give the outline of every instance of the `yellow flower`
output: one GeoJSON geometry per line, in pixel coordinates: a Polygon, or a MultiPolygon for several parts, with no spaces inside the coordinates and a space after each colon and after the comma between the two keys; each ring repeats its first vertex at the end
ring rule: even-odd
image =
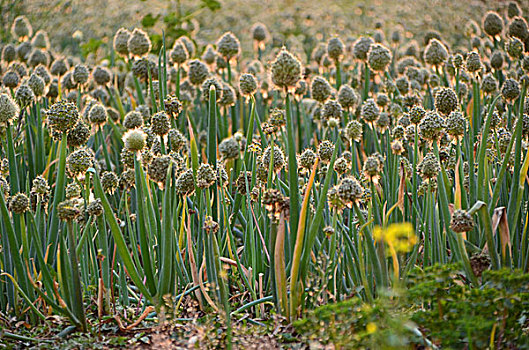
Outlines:
{"type": "Polygon", "coordinates": [[[367,324],[366,329],[367,333],[370,334],[374,334],[372,333],[376,332],[377,328],[376,324],[372,322],[371,322],[367,324]]]}
{"type": "Polygon", "coordinates": [[[398,223],[392,224],[386,228],[382,228],[378,226],[374,228],[373,235],[376,241],[383,241],[398,252],[409,252],[417,242],[417,236],[415,235],[413,227],[411,223],[403,222],[405,223],[398,223]]]}

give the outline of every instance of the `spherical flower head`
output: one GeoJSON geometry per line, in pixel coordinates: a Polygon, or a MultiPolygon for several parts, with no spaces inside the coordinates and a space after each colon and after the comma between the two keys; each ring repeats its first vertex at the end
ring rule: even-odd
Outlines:
{"type": "Polygon", "coordinates": [[[102,173],[101,180],[101,185],[104,192],[112,195],[117,188],[119,179],[117,175],[114,172],[110,171],[106,171],[102,173]]]}
{"type": "Polygon", "coordinates": [[[511,19],[511,18],[522,15],[522,11],[519,6],[517,2],[513,1],[512,1],[508,3],[507,8],[507,17],[511,19]]]}
{"type": "Polygon", "coordinates": [[[351,177],[344,177],[337,186],[336,190],[337,197],[346,205],[350,208],[352,207],[354,203],[358,203],[362,200],[364,193],[364,189],[360,183],[355,178],[351,177]]]}
{"type": "Polygon", "coordinates": [[[343,157],[340,157],[335,161],[334,166],[334,170],[340,175],[342,175],[350,171],[352,166],[352,165],[347,159],[343,157]]]}
{"type": "Polygon", "coordinates": [[[137,111],[130,111],[130,112],[126,114],[123,121],[123,125],[126,129],[130,130],[131,129],[139,128],[144,125],[143,124],[143,118],[142,114],[137,111]]]}
{"type": "Polygon", "coordinates": [[[370,49],[370,47],[374,42],[372,38],[368,37],[359,37],[353,45],[353,54],[356,59],[363,61],[365,61],[367,58],[368,53],[370,49]]]}
{"type": "Polygon", "coordinates": [[[79,198],[81,195],[82,190],[80,186],[76,183],[75,182],[67,185],[65,189],[65,198],[68,199],[79,198]]]}
{"type": "MultiPolygon", "coordinates": [[[[401,95],[405,95],[409,92],[410,84],[410,83],[407,77],[405,76],[403,76],[396,79],[395,84],[397,89],[401,95]]],[[[377,99],[377,104],[378,102],[378,97],[377,99]]]]}
{"type": "Polygon", "coordinates": [[[228,60],[239,55],[240,53],[240,43],[239,41],[232,32],[225,32],[217,42],[217,50],[220,55],[228,60]]]}
{"type": "Polygon", "coordinates": [[[506,43],[505,45],[505,49],[509,56],[514,59],[518,59],[521,58],[524,52],[524,43],[519,39],[515,37],[511,37],[506,43]]]}
{"type": "Polygon", "coordinates": [[[164,103],[165,109],[168,115],[172,118],[176,118],[181,113],[182,109],[182,104],[178,98],[173,95],[169,95],[164,99],[164,103]]]}
{"type": "Polygon", "coordinates": [[[240,173],[235,183],[235,185],[237,192],[245,196],[248,192],[246,188],[251,189],[252,177],[252,172],[248,171],[245,171],[240,173]]]}
{"type": "Polygon", "coordinates": [[[69,173],[72,177],[76,177],[85,174],[89,167],[93,166],[93,153],[89,151],[89,150],[85,148],[81,148],[73,152],[67,157],[66,161],[67,169],[69,173]]]}
{"type": "Polygon", "coordinates": [[[257,89],[257,82],[254,75],[246,73],[240,76],[239,81],[239,88],[242,95],[247,96],[253,95],[257,89]]]}
{"type": "Polygon", "coordinates": [[[236,139],[233,137],[229,137],[231,138],[224,139],[219,145],[219,152],[223,160],[226,160],[235,159],[239,157],[240,150],[240,146],[236,139]]]}
{"type": "Polygon", "coordinates": [[[170,146],[170,149],[175,152],[177,152],[181,150],[184,150],[188,148],[188,141],[182,133],[177,129],[171,129],[168,134],[168,138],[170,146]]]}
{"type": "Polygon", "coordinates": [[[67,133],[67,143],[68,147],[75,148],[82,147],[80,146],[85,146],[88,141],[90,137],[90,130],[86,124],[81,120],[71,129],[67,133]]]}
{"type": "Polygon", "coordinates": [[[197,171],[197,177],[196,181],[197,187],[202,189],[207,188],[214,184],[217,180],[217,174],[213,167],[209,164],[202,163],[199,167],[197,171]]]}
{"type": "Polygon", "coordinates": [[[345,129],[344,133],[347,139],[351,142],[356,141],[354,142],[359,142],[362,138],[363,133],[363,129],[362,125],[359,121],[355,120],[351,120],[347,125],[345,129]]]}
{"type": "Polygon", "coordinates": [[[212,87],[212,85],[215,89],[216,93],[216,100],[219,101],[222,97],[222,86],[220,82],[215,78],[210,78],[206,80],[205,80],[202,85],[202,96],[205,101],[209,101],[210,90],[212,87]]]}
{"type": "Polygon", "coordinates": [[[498,50],[493,52],[490,57],[490,64],[493,69],[497,70],[501,70],[502,67],[504,62],[503,54],[502,52],[498,50]]]}
{"type": "Polygon", "coordinates": [[[345,46],[341,39],[337,37],[333,37],[328,41],[327,46],[327,53],[330,58],[336,62],[339,62],[342,58],[345,52],[345,46]]]}
{"type": "Polygon", "coordinates": [[[98,103],[97,103],[90,108],[88,115],[88,119],[93,125],[100,126],[104,125],[107,121],[108,116],[107,113],[106,109],[102,104],[98,103]]]}
{"type": "Polygon", "coordinates": [[[311,170],[317,158],[317,156],[313,150],[311,149],[305,149],[300,155],[298,158],[298,162],[300,167],[305,168],[303,169],[311,170]]]}
{"type": "Polygon", "coordinates": [[[424,56],[424,60],[429,64],[435,66],[439,66],[443,64],[447,60],[448,56],[448,51],[446,47],[442,42],[437,39],[431,39],[425,49],[424,56]]]}
{"type": "Polygon", "coordinates": [[[384,166],[384,157],[377,152],[377,153],[370,155],[365,161],[363,167],[363,172],[366,177],[371,181],[377,183],[384,166]]]}
{"type": "Polygon", "coordinates": [[[65,60],[61,58],[57,58],[59,59],[55,59],[51,66],[50,70],[51,74],[55,75],[56,76],[61,76],[65,74],[68,70],[68,66],[65,60]]]}
{"type": "Polygon", "coordinates": [[[162,111],[161,111],[154,114],[151,119],[151,129],[153,133],[157,135],[162,136],[166,135],[169,131],[170,129],[170,125],[169,118],[166,112],[162,111]]]}
{"type": "Polygon", "coordinates": [[[226,108],[234,105],[236,101],[236,93],[234,89],[228,84],[224,83],[222,83],[221,99],[218,102],[219,105],[226,108]]]}
{"type": "Polygon", "coordinates": [[[33,32],[33,29],[28,19],[24,16],[20,16],[16,17],[11,28],[11,33],[12,31],[13,36],[21,41],[32,36],[33,32]]]}
{"type": "Polygon", "coordinates": [[[320,160],[324,163],[329,163],[332,158],[334,151],[335,146],[331,141],[325,140],[319,144],[318,151],[318,156],[320,160]]]}
{"type": "Polygon", "coordinates": [[[147,135],[143,131],[139,129],[131,129],[125,133],[123,137],[124,143],[126,149],[132,152],[138,152],[145,148],[147,135]]]}
{"type": "Polygon", "coordinates": [[[194,192],[195,190],[195,183],[193,175],[193,171],[192,169],[188,169],[180,174],[180,175],[177,179],[175,186],[177,194],[182,195],[180,196],[188,195],[194,192]]]}
{"type": "Polygon", "coordinates": [[[49,56],[47,53],[40,49],[36,49],[32,50],[28,57],[28,58],[27,62],[30,67],[35,67],[39,65],[40,64],[47,66],[49,62],[49,56]]]}
{"type": "MultiPolygon", "coordinates": [[[[285,156],[280,147],[274,146],[273,159],[273,172],[279,172],[286,164],[285,156]]],[[[270,167],[272,159],[272,151],[270,146],[264,150],[261,160],[261,166],[268,171],[270,167]]]]}
{"type": "Polygon", "coordinates": [[[316,76],[312,81],[311,86],[311,94],[313,99],[321,103],[325,103],[326,100],[330,97],[332,90],[330,83],[324,77],[320,76],[316,76]]]}
{"type": "Polygon", "coordinates": [[[22,62],[26,62],[32,49],[32,47],[29,41],[25,41],[21,43],[16,47],[16,52],[19,60],[22,62]]]}
{"type": "Polygon", "coordinates": [[[187,49],[185,45],[181,40],[177,40],[174,44],[174,45],[169,55],[173,63],[180,65],[186,62],[189,57],[189,55],[187,49]]]}
{"type": "Polygon", "coordinates": [[[131,34],[127,43],[128,50],[132,55],[140,57],[146,55],[151,49],[151,42],[149,37],[146,32],[136,27],[131,34]]]}
{"type": "Polygon", "coordinates": [[[301,62],[283,47],[274,60],[271,65],[271,78],[273,83],[280,88],[286,89],[290,87],[294,87],[301,78],[301,62]]]}
{"type": "Polygon", "coordinates": [[[457,111],[454,111],[450,113],[445,121],[445,129],[448,135],[452,136],[453,138],[460,139],[464,134],[467,128],[467,120],[461,112],[457,111]]]}
{"type": "Polygon", "coordinates": [[[83,85],[84,84],[88,81],[90,73],[88,69],[85,65],[79,64],[74,67],[74,68],[72,77],[74,82],[77,84],[83,85]]]}
{"type": "Polygon", "coordinates": [[[521,92],[520,91],[520,87],[519,83],[515,80],[511,78],[505,81],[502,87],[501,92],[503,97],[506,101],[511,102],[518,98],[521,92]]]}
{"type": "Polygon", "coordinates": [[[15,98],[19,105],[19,106],[23,107],[27,106],[32,102],[35,100],[35,95],[32,89],[26,84],[23,84],[19,86],[15,92],[15,98]]]}
{"type": "Polygon", "coordinates": [[[453,231],[459,233],[467,232],[471,231],[474,227],[474,221],[472,217],[466,210],[456,209],[452,215],[450,226],[453,231]]]}
{"type": "Polygon", "coordinates": [[[156,62],[147,57],[135,59],[132,64],[131,70],[133,75],[144,81],[147,81],[150,73],[152,81],[158,79],[158,67],[156,62]]]}
{"type": "Polygon", "coordinates": [[[335,100],[328,100],[323,106],[322,110],[321,111],[321,117],[324,119],[328,120],[332,118],[336,119],[337,120],[341,120],[343,112],[342,105],[341,107],[340,103],[335,100]]]}
{"type": "Polygon", "coordinates": [[[151,179],[159,184],[163,184],[165,181],[167,175],[167,171],[173,159],[168,155],[162,155],[160,156],[155,156],[149,165],[148,169],[148,173],[151,179]]]}
{"type": "Polygon", "coordinates": [[[481,83],[481,87],[482,91],[486,94],[491,94],[495,92],[498,88],[498,83],[495,77],[490,73],[484,76],[481,83]]]}
{"type": "Polygon", "coordinates": [[[372,98],[370,98],[366,100],[362,106],[360,116],[368,123],[373,123],[379,117],[380,113],[380,109],[372,98]]]}
{"type": "Polygon", "coordinates": [[[491,11],[487,12],[483,18],[483,28],[484,32],[493,37],[498,35],[502,33],[503,27],[503,21],[502,19],[497,12],[496,12],[491,11]]]}
{"type": "Polygon", "coordinates": [[[391,51],[383,45],[377,43],[371,45],[367,55],[367,59],[370,69],[376,72],[384,72],[391,61],[392,57],[391,51]]]}
{"type": "Polygon", "coordinates": [[[42,195],[49,193],[50,188],[48,184],[48,182],[44,177],[39,175],[33,180],[32,185],[31,192],[42,195]]]}
{"type": "Polygon", "coordinates": [[[515,16],[517,17],[512,18],[511,22],[509,24],[508,31],[508,35],[511,37],[518,38],[522,41],[525,41],[529,35],[528,25],[526,21],[523,17],[515,16]]]}
{"type": "Polygon", "coordinates": [[[435,107],[441,114],[446,115],[457,109],[458,105],[458,101],[456,93],[453,89],[449,88],[441,87],[443,88],[439,88],[435,96],[435,107]]]}
{"type": "Polygon", "coordinates": [[[78,201],[75,199],[68,199],[61,202],[57,205],[57,214],[60,220],[69,222],[74,220],[81,215],[81,211],[78,205],[78,201]]]}
{"type": "Polygon", "coordinates": [[[130,38],[131,35],[130,31],[125,28],[120,28],[116,33],[113,39],[113,46],[115,51],[119,54],[123,56],[128,56],[129,52],[128,47],[128,42],[130,38]]]}
{"type": "Polygon", "coordinates": [[[436,178],[441,170],[439,162],[436,156],[432,152],[428,152],[418,166],[418,171],[421,175],[423,179],[428,179],[436,178]]]}
{"type": "Polygon", "coordinates": [[[16,50],[14,45],[12,44],[8,44],[4,46],[2,50],[2,60],[7,63],[10,63],[16,59],[16,50]]]}
{"type": "Polygon", "coordinates": [[[435,111],[428,111],[425,116],[421,121],[418,126],[418,131],[421,138],[428,141],[433,142],[439,140],[441,137],[443,132],[444,122],[443,118],[435,111]]]}
{"type": "Polygon", "coordinates": [[[344,109],[350,110],[354,110],[357,107],[360,100],[360,97],[351,86],[345,84],[340,86],[340,88],[338,92],[338,101],[344,109]]]}
{"type": "Polygon", "coordinates": [[[269,32],[265,24],[258,22],[253,25],[251,29],[252,36],[253,40],[254,40],[259,43],[265,42],[268,40],[269,36],[269,32]]]}
{"type": "Polygon", "coordinates": [[[217,54],[214,48],[211,44],[208,44],[201,58],[205,63],[209,65],[213,65],[215,62],[217,55],[217,54]]]}
{"type": "Polygon", "coordinates": [[[49,72],[47,68],[43,65],[38,65],[34,70],[34,74],[35,74],[41,78],[44,82],[46,86],[47,85],[51,82],[51,77],[49,72]]]}
{"type": "Polygon", "coordinates": [[[20,112],[18,104],[11,98],[10,94],[4,93],[0,93],[0,124],[5,124],[9,123],[18,116],[19,112],[20,112]]]}
{"type": "Polygon", "coordinates": [[[22,193],[18,193],[11,197],[8,204],[9,210],[16,214],[20,215],[25,213],[29,209],[29,205],[30,203],[28,198],[26,194],[22,193]]]}
{"type": "Polygon", "coordinates": [[[101,199],[100,200],[99,198],[94,200],[89,203],[86,209],[86,211],[89,216],[96,217],[101,216],[104,212],[104,208],[101,199]]]}
{"type": "Polygon", "coordinates": [[[102,66],[97,66],[94,70],[92,74],[94,81],[99,85],[104,85],[108,84],[111,80],[111,75],[110,71],[106,68],[102,66]]]}
{"type": "Polygon", "coordinates": [[[209,74],[209,71],[205,63],[195,59],[188,62],[189,69],[188,70],[188,76],[189,80],[193,85],[198,86],[202,84],[206,79],[209,74]]]}

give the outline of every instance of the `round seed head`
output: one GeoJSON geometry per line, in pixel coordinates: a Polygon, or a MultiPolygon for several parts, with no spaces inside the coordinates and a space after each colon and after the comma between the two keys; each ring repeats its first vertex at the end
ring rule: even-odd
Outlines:
{"type": "Polygon", "coordinates": [[[92,152],[85,148],[81,148],[69,154],[66,160],[67,169],[69,173],[72,177],[76,177],[83,174],[87,171],[89,167],[93,166],[94,157],[92,152]]]}
{"type": "Polygon", "coordinates": [[[343,112],[342,107],[338,101],[334,100],[328,100],[323,106],[322,110],[321,111],[321,117],[324,119],[328,120],[332,118],[332,119],[341,120],[343,112]]]}
{"type": "Polygon", "coordinates": [[[40,31],[37,31],[32,39],[31,43],[34,47],[48,50],[50,46],[50,44],[47,32],[43,30],[38,30],[40,31]]]}
{"type": "Polygon", "coordinates": [[[73,199],[69,199],[59,203],[57,206],[57,214],[60,220],[65,221],[72,221],[79,217],[81,214],[81,212],[79,208],[77,200],[73,199]]]}
{"type": "Polygon", "coordinates": [[[458,105],[458,100],[455,91],[450,88],[440,88],[437,92],[435,96],[435,107],[441,114],[446,115],[457,109],[458,105]]]}
{"type": "Polygon", "coordinates": [[[179,65],[180,65],[186,62],[189,57],[185,44],[181,41],[177,40],[174,45],[172,50],[170,52],[170,57],[173,62],[179,65]]]}
{"type": "Polygon", "coordinates": [[[39,65],[34,69],[34,73],[43,79],[44,83],[47,85],[50,83],[51,79],[50,73],[49,72],[47,68],[43,65],[39,65]]]}
{"type": "Polygon", "coordinates": [[[195,190],[195,184],[193,174],[193,169],[189,169],[181,173],[176,182],[175,186],[177,194],[182,195],[188,195],[194,192],[195,190]]]}
{"type": "Polygon", "coordinates": [[[495,92],[498,88],[498,83],[496,79],[493,74],[489,73],[484,76],[482,80],[481,87],[482,91],[486,94],[491,94],[495,92]]]}
{"type": "Polygon", "coordinates": [[[68,66],[66,61],[61,58],[57,58],[59,59],[54,60],[51,66],[50,70],[51,74],[55,75],[56,76],[61,76],[65,74],[68,70],[68,66]]]}
{"type": "Polygon", "coordinates": [[[178,39],[185,45],[190,59],[191,58],[195,55],[195,49],[193,41],[188,37],[187,36],[183,36],[178,39]]]}
{"type": "Polygon", "coordinates": [[[253,95],[257,89],[257,82],[254,76],[255,75],[245,73],[240,76],[239,81],[239,88],[242,95],[246,96],[253,95]]]}
{"type": "Polygon", "coordinates": [[[80,119],[79,122],[72,129],[67,132],[67,145],[72,148],[76,148],[80,147],[85,146],[88,141],[90,137],[90,130],[86,124],[80,119]]]}
{"type": "Polygon", "coordinates": [[[360,96],[355,92],[355,90],[348,85],[344,84],[340,88],[338,92],[338,101],[344,109],[353,110],[357,107],[360,100],[360,96]]]}
{"type": "Polygon", "coordinates": [[[311,94],[313,99],[323,104],[331,96],[332,88],[328,81],[324,77],[318,76],[312,80],[311,87],[311,94]]]}
{"type": "Polygon", "coordinates": [[[189,67],[188,72],[188,76],[189,80],[193,85],[198,86],[202,84],[206,79],[209,74],[209,71],[206,65],[202,62],[198,60],[191,60],[188,64],[189,67]]]}
{"type": "Polygon", "coordinates": [[[351,177],[344,177],[337,186],[336,191],[337,196],[343,203],[349,207],[352,207],[353,203],[357,203],[362,200],[364,193],[364,189],[361,185],[355,178],[351,177]]]}
{"type": "Polygon", "coordinates": [[[18,193],[16,194],[10,198],[8,206],[9,206],[9,210],[16,214],[20,215],[25,213],[29,208],[29,200],[26,194],[22,193],[18,193]]]}
{"type": "Polygon", "coordinates": [[[149,175],[152,180],[158,183],[164,183],[167,175],[167,171],[172,160],[170,156],[166,155],[162,155],[160,156],[155,156],[149,165],[148,172],[149,175]]]}
{"type": "Polygon", "coordinates": [[[98,198],[90,202],[87,207],[86,211],[89,216],[96,217],[101,216],[104,212],[103,204],[102,203],[101,199],[98,198]]]}
{"type": "Polygon", "coordinates": [[[144,125],[143,124],[143,117],[141,113],[137,111],[131,111],[125,115],[123,122],[123,126],[127,129],[132,129],[139,128],[144,125]]]}
{"type": "Polygon", "coordinates": [[[458,209],[453,212],[450,225],[451,229],[455,232],[460,233],[467,232],[471,231],[474,227],[474,222],[472,216],[465,210],[458,209]]]}
{"type": "Polygon", "coordinates": [[[493,37],[497,35],[502,34],[501,33],[503,29],[503,21],[499,15],[498,13],[492,11],[488,11],[483,18],[483,28],[484,32],[493,37]]]}
{"type": "Polygon", "coordinates": [[[170,145],[171,150],[175,152],[177,152],[181,150],[186,150],[188,147],[188,141],[182,133],[177,129],[171,129],[168,134],[168,138],[170,145]]]}
{"type": "Polygon", "coordinates": [[[508,35],[511,37],[518,38],[522,41],[525,41],[529,35],[528,25],[526,21],[523,17],[515,16],[517,17],[512,18],[511,22],[509,24],[508,31],[508,35]]]}
{"type": "Polygon", "coordinates": [[[252,177],[252,173],[249,171],[244,171],[246,172],[241,172],[238,177],[235,184],[236,189],[240,194],[245,195],[247,194],[247,186],[250,190],[251,189],[252,177]]]}
{"type": "Polygon", "coordinates": [[[360,37],[353,45],[353,54],[356,59],[363,61],[365,61],[367,58],[368,53],[370,49],[370,46],[374,43],[372,38],[368,37],[360,37]]]}
{"type": "Polygon", "coordinates": [[[2,60],[7,63],[10,63],[16,59],[16,49],[14,45],[12,44],[8,44],[4,46],[2,50],[2,60]]]}
{"type": "Polygon", "coordinates": [[[301,65],[300,61],[296,58],[289,52],[283,47],[274,60],[271,65],[271,78],[273,83],[280,88],[294,87],[301,78],[301,65]]]}
{"type": "Polygon", "coordinates": [[[182,109],[182,104],[178,98],[173,95],[169,95],[164,99],[164,103],[165,109],[167,113],[171,118],[175,118],[181,113],[182,109]]]}
{"type": "Polygon", "coordinates": [[[210,164],[202,163],[199,167],[197,171],[197,178],[196,183],[198,188],[203,188],[201,189],[207,188],[214,184],[216,182],[217,178],[217,174],[216,172],[210,164]]]}
{"type": "Polygon", "coordinates": [[[366,100],[362,106],[360,116],[368,123],[372,123],[379,117],[380,113],[380,109],[372,98],[370,98],[366,100]]]}
{"type": "Polygon", "coordinates": [[[236,100],[236,93],[234,89],[229,85],[225,83],[222,83],[222,88],[220,101],[219,99],[218,104],[223,107],[229,107],[234,105],[236,100]]]}
{"type": "Polygon", "coordinates": [[[114,50],[118,53],[123,56],[128,56],[129,52],[128,47],[128,42],[129,40],[131,35],[130,31],[125,28],[120,28],[116,33],[114,37],[113,42],[114,50]]]}
{"type": "Polygon", "coordinates": [[[16,38],[20,40],[31,37],[33,33],[33,29],[28,19],[24,16],[20,16],[16,17],[12,25],[11,30],[12,35],[16,38]]]}
{"type": "Polygon", "coordinates": [[[32,49],[32,47],[29,41],[25,41],[21,43],[16,47],[16,52],[18,57],[21,62],[26,62],[32,49]]]}
{"type": "Polygon", "coordinates": [[[65,198],[68,199],[79,198],[81,194],[81,187],[76,183],[71,183],[67,185],[65,189],[65,198]]]}
{"type": "Polygon", "coordinates": [[[421,175],[423,179],[429,179],[436,178],[440,171],[441,170],[439,162],[436,156],[430,151],[423,159],[418,166],[418,171],[421,175]]]}
{"type": "Polygon", "coordinates": [[[428,111],[425,116],[418,125],[418,129],[419,135],[422,139],[432,142],[439,140],[441,138],[443,131],[444,121],[442,117],[438,113],[434,111],[428,111]]]}
{"type": "Polygon", "coordinates": [[[269,33],[267,27],[262,23],[258,22],[253,25],[251,29],[252,35],[253,40],[254,40],[260,43],[262,42],[266,42],[267,41],[269,37],[269,33]]]}
{"type": "Polygon", "coordinates": [[[61,133],[67,132],[74,127],[77,123],[79,119],[79,113],[75,104],[70,102],[64,101],[59,101],[51,106],[46,112],[46,115],[50,128],[56,132],[61,133]]]}
{"type": "Polygon", "coordinates": [[[219,152],[223,160],[235,159],[239,157],[240,150],[240,146],[236,139],[233,137],[229,137],[231,138],[224,139],[219,145],[219,152]]]}
{"type": "Polygon", "coordinates": [[[362,139],[363,131],[362,125],[359,121],[355,120],[351,120],[347,125],[345,129],[345,135],[351,142],[355,141],[358,142],[362,139]]]}
{"type": "Polygon", "coordinates": [[[35,95],[32,89],[26,84],[23,84],[19,86],[15,92],[15,98],[19,105],[19,106],[24,107],[28,105],[35,100],[35,95]]]}
{"type": "Polygon", "coordinates": [[[116,189],[117,189],[118,183],[119,180],[117,175],[114,172],[110,171],[106,171],[102,173],[101,180],[101,184],[102,188],[105,193],[113,194],[116,189]]]}
{"type": "Polygon", "coordinates": [[[106,68],[101,66],[97,66],[94,70],[92,74],[93,77],[95,82],[99,85],[105,85],[110,82],[111,78],[111,74],[109,70],[106,68]]]}
{"type": "Polygon", "coordinates": [[[106,123],[108,115],[107,114],[106,108],[101,104],[100,103],[96,103],[89,109],[88,118],[88,119],[93,125],[100,126],[104,125],[106,123]]]}
{"type": "Polygon", "coordinates": [[[513,101],[519,97],[520,93],[520,88],[519,84],[516,80],[512,79],[507,79],[504,83],[501,91],[502,95],[505,100],[510,102],[513,101]]]}
{"type": "Polygon", "coordinates": [[[301,154],[299,157],[298,162],[300,166],[301,167],[308,170],[311,170],[316,160],[317,156],[313,150],[311,149],[305,149],[301,154]]]}
{"type": "Polygon", "coordinates": [[[384,72],[391,61],[392,57],[391,51],[383,45],[376,43],[378,44],[372,44],[368,52],[367,58],[369,66],[372,70],[378,72],[384,72]]]}
{"type": "Polygon", "coordinates": [[[202,60],[207,64],[210,65],[214,64],[217,56],[217,54],[214,48],[211,44],[208,44],[202,56],[202,60]]]}
{"type": "Polygon", "coordinates": [[[514,59],[518,59],[522,57],[524,50],[524,46],[523,42],[519,39],[514,37],[512,37],[506,42],[505,47],[505,49],[509,56],[514,59]]]}
{"type": "Polygon", "coordinates": [[[446,47],[442,42],[437,39],[431,39],[425,49],[424,56],[424,60],[429,64],[435,66],[439,66],[443,64],[447,60],[448,56],[448,51],[446,47]]]}
{"type": "Polygon", "coordinates": [[[47,53],[40,49],[34,49],[29,54],[27,62],[30,67],[35,67],[41,64],[45,66],[49,65],[49,56],[47,53]]]}
{"type": "Polygon", "coordinates": [[[378,152],[371,155],[365,160],[363,167],[363,172],[366,177],[371,181],[377,182],[381,172],[383,171],[384,163],[384,158],[378,152]]]}
{"type": "Polygon", "coordinates": [[[44,177],[39,175],[34,180],[33,179],[31,192],[42,195],[45,195],[49,193],[50,188],[48,184],[48,182],[44,177]]]}
{"type": "Polygon", "coordinates": [[[352,166],[350,162],[345,158],[344,157],[340,157],[335,161],[334,166],[334,170],[340,175],[342,175],[350,171],[352,166]]]}
{"type": "Polygon", "coordinates": [[[327,140],[323,140],[319,145],[318,150],[318,155],[321,162],[325,163],[329,163],[331,159],[334,152],[335,145],[331,142],[327,140]]]}
{"type": "Polygon", "coordinates": [[[76,85],[77,84],[83,85],[84,84],[88,81],[90,73],[88,69],[85,65],[79,64],[74,67],[72,78],[76,85]]]}
{"type": "Polygon", "coordinates": [[[221,83],[215,78],[210,78],[206,80],[205,80],[203,84],[202,85],[202,96],[206,102],[207,101],[209,100],[210,89],[214,86],[216,93],[216,100],[219,101],[222,97],[222,91],[223,91],[221,83]]]}
{"type": "Polygon", "coordinates": [[[168,133],[170,128],[170,124],[168,116],[166,112],[162,111],[157,113],[156,113],[152,116],[151,121],[151,129],[154,134],[161,136],[165,135],[168,133]]]}
{"type": "MultiPolygon", "coordinates": [[[[274,145],[273,162],[273,171],[278,172],[286,165],[285,157],[283,151],[278,147],[274,145]]],[[[271,147],[269,146],[264,150],[261,161],[262,167],[268,170],[272,161],[271,156],[271,147]]]]}
{"type": "Polygon", "coordinates": [[[10,94],[4,93],[0,93],[0,124],[5,124],[10,123],[13,119],[17,118],[20,111],[17,103],[11,98],[10,94]]]}
{"type": "Polygon", "coordinates": [[[217,42],[217,50],[221,56],[229,60],[234,57],[238,56],[240,53],[240,43],[233,33],[227,31],[217,42]]]}
{"type": "Polygon", "coordinates": [[[128,40],[127,45],[128,50],[132,55],[141,57],[147,54],[151,49],[151,42],[149,37],[146,32],[136,27],[131,34],[128,40]]]}
{"type": "Polygon", "coordinates": [[[136,152],[140,151],[145,147],[147,135],[143,131],[139,129],[131,129],[125,133],[123,137],[124,143],[125,148],[131,152],[136,152]]]}
{"type": "Polygon", "coordinates": [[[450,113],[445,121],[445,129],[447,134],[455,138],[461,138],[464,134],[466,130],[467,126],[467,120],[461,112],[457,111],[454,111],[450,113]]]}
{"type": "Polygon", "coordinates": [[[330,58],[336,62],[339,62],[342,58],[345,52],[345,47],[343,43],[340,38],[336,37],[334,37],[329,40],[327,44],[327,53],[330,58]]]}

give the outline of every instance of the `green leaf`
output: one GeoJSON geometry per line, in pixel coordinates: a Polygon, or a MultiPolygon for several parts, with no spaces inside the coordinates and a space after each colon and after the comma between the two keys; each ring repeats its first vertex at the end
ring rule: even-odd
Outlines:
{"type": "Polygon", "coordinates": [[[204,6],[208,8],[212,11],[215,11],[220,9],[221,7],[221,5],[219,1],[215,0],[202,0],[203,6],[204,6]]]}
{"type": "Polygon", "coordinates": [[[146,15],[145,15],[142,20],[141,22],[143,27],[145,28],[149,28],[154,26],[160,17],[160,15],[154,16],[150,13],[146,15]]]}

